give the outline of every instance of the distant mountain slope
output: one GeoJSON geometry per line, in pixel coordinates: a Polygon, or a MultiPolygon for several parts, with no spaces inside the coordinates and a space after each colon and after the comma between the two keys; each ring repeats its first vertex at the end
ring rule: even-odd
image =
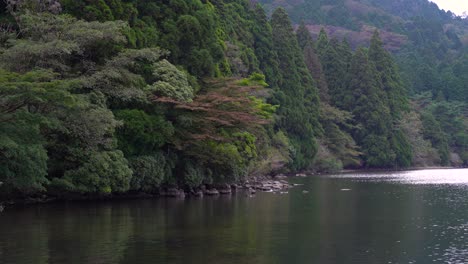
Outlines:
{"type": "Polygon", "coordinates": [[[286,8],[294,24],[299,24],[302,20],[315,37],[323,26],[330,36],[340,39],[346,38],[352,47],[364,46],[368,43],[374,30],[379,29],[386,48],[395,53],[409,90],[415,93],[431,91],[434,97],[441,93],[449,100],[459,100],[467,102],[468,98],[468,85],[464,84],[467,74],[456,74],[468,64],[467,52],[468,48],[468,19],[455,16],[453,13],[440,10],[437,5],[427,0],[258,0],[269,13],[278,7],[286,8]],[[424,81],[429,74],[433,80],[429,82],[424,81]],[[448,87],[447,83],[457,83],[448,87]]]}
{"type": "MultiPolygon", "coordinates": [[[[415,29],[422,29],[421,20],[427,21],[431,24],[437,25],[443,32],[449,35],[455,33],[459,40],[466,40],[468,35],[468,20],[457,17],[452,13],[441,10],[433,3],[426,0],[312,0],[261,0],[257,2],[264,4],[266,10],[270,12],[280,6],[285,8],[289,13],[293,22],[298,23],[303,20],[308,26],[316,26],[310,28],[313,33],[318,33],[316,29],[318,25],[326,27],[327,31],[334,36],[341,37],[348,37],[350,41],[356,44],[362,44],[366,42],[370,39],[368,32],[370,28],[377,28],[389,34],[388,40],[392,41],[392,36],[398,39],[395,43],[401,45],[407,42],[402,40],[402,35],[410,36],[415,29]],[[365,42],[361,38],[366,38],[365,42]]],[[[446,42],[458,42],[451,36],[447,36],[446,42]]],[[[458,43],[451,43],[453,47],[458,43]]],[[[395,50],[396,46],[390,46],[395,50]]]]}

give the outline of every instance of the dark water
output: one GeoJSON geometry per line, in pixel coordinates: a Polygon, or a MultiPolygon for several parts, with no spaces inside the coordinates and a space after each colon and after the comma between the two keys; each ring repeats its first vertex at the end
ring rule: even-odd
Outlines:
{"type": "Polygon", "coordinates": [[[409,263],[468,263],[468,170],[433,170],[393,173],[363,174],[350,174],[322,177],[297,178],[290,180],[303,185],[290,190],[288,194],[260,193],[253,197],[248,197],[243,194],[226,197],[180,200],[171,199],[100,202],[60,203],[19,208],[7,208],[0,216],[0,263],[30,264],[55,263],[223,263],[316,263],[322,264],[409,263]]]}

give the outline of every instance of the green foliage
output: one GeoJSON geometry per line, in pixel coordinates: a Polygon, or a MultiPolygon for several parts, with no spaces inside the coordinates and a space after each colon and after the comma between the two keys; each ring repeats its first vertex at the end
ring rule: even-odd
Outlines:
{"type": "Polygon", "coordinates": [[[147,101],[146,91],[148,86],[148,82],[156,80],[153,73],[155,66],[166,53],[158,48],[151,48],[153,49],[126,50],[109,59],[100,69],[90,76],[82,76],[83,85],[89,90],[96,90],[102,93],[106,96],[107,102],[112,108],[123,108],[129,105],[137,103],[141,104],[147,101]]]}
{"type": "Polygon", "coordinates": [[[284,129],[288,134],[294,147],[296,150],[292,165],[293,169],[304,169],[310,166],[316,153],[317,147],[315,136],[321,133],[321,127],[318,121],[319,110],[319,100],[317,91],[312,78],[305,64],[304,59],[288,17],[284,9],[277,9],[272,16],[271,22],[273,30],[273,45],[274,49],[278,55],[279,67],[282,77],[282,81],[279,85],[280,89],[276,90],[271,101],[274,105],[279,105],[278,114],[280,117],[277,121],[277,125],[279,129],[284,129]]]}
{"type": "MultiPolygon", "coordinates": [[[[380,38],[378,31],[375,31],[370,43],[369,54],[369,60],[372,61],[375,66],[382,89],[385,91],[387,104],[391,114],[393,122],[397,122],[401,119],[402,113],[408,109],[408,104],[407,93],[405,90],[396,66],[389,53],[384,49],[383,44],[380,38]]],[[[412,161],[412,153],[411,146],[406,137],[400,130],[393,129],[390,133],[391,135],[391,144],[396,156],[395,165],[399,167],[407,167],[411,165],[412,161]]]]}
{"type": "Polygon", "coordinates": [[[1,7],[5,7],[9,12],[15,16],[29,11],[38,12],[49,12],[55,14],[59,14],[62,10],[60,2],[57,0],[6,0],[1,7]]]}
{"type": "Polygon", "coordinates": [[[361,162],[360,155],[362,154],[359,147],[351,135],[345,130],[349,130],[354,127],[351,123],[353,120],[353,116],[349,112],[338,109],[327,104],[322,104],[321,122],[324,129],[324,134],[321,141],[323,150],[330,152],[330,157],[327,156],[330,161],[335,160],[339,161],[331,164],[340,164],[344,167],[353,167],[353,168],[361,166],[361,162]]]}
{"type": "Polygon", "coordinates": [[[20,17],[18,26],[22,29],[22,39],[10,39],[6,50],[0,55],[1,67],[18,72],[26,72],[38,67],[51,69],[62,74],[68,71],[77,70],[85,71],[94,62],[100,62],[108,56],[116,53],[121,47],[125,43],[125,39],[122,34],[127,25],[121,22],[110,22],[102,23],[81,21],[66,15],[61,15],[43,14],[39,15],[25,14],[20,17]],[[78,65],[71,65],[75,63],[78,65]]]}
{"type": "Polygon", "coordinates": [[[432,144],[438,151],[441,161],[441,165],[448,165],[449,161],[449,152],[447,139],[441,128],[440,124],[430,112],[427,112],[422,115],[422,119],[424,128],[424,138],[430,140],[432,144]]]}
{"type": "Polygon", "coordinates": [[[2,182],[2,186],[0,186],[0,191],[7,195],[13,192],[18,192],[27,194],[45,190],[44,185],[48,183],[47,177],[47,153],[44,147],[44,141],[39,132],[41,120],[38,116],[29,114],[25,112],[21,111],[14,114],[15,122],[0,122],[0,182],[2,182]]]}
{"type": "Polygon", "coordinates": [[[423,124],[421,120],[421,115],[414,111],[405,114],[400,122],[399,126],[402,132],[407,137],[409,142],[411,145],[413,160],[412,165],[421,167],[428,166],[434,166],[440,164],[440,158],[437,150],[433,148],[432,143],[423,137],[423,124]]]}
{"type": "Polygon", "coordinates": [[[180,71],[173,65],[166,60],[162,60],[154,64],[154,77],[158,80],[147,88],[150,92],[157,96],[168,97],[179,101],[183,101],[187,102],[191,101],[194,95],[193,88],[189,85],[188,80],[186,74],[180,71]]]}
{"type": "Polygon", "coordinates": [[[139,156],[129,159],[129,163],[130,167],[133,172],[133,175],[130,182],[130,190],[138,190],[145,191],[149,192],[154,191],[160,186],[164,179],[167,172],[167,163],[165,158],[160,152],[155,154],[146,156],[139,156]]]}
{"type": "Polygon", "coordinates": [[[114,192],[124,192],[129,190],[130,186],[130,180],[132,176],[132,170],[128,167],[128,163],[121,151],[108,151],[104,152],[98,152],[92,153],[82,166],[74,170],[67,171],[64,176],[64,180],[70,182],[73,186],[73,191],[84,193],[97,193],[108,194],[114,192]]]}
{"type": "Polygon", "coordinates": [[[401,113],[408,107],[407,95],[399,75],[396,65],[392,59],[390,54],[384,49],[382,40],[380,39],[379,32],[375,31],[370,43],[369,54],[369,60],[373,62],[379,75],[383,90],[384,90],[387,96],[388,103],[392,116],[397,119],[401,117],[401,113]]]}
{"type": "Polygon", "coordinates": [[[247,78],[245,78],[240,81],[239,80],[239,84],[243,86],[247,86],[258,85],[264,87],[268,87],[268,85],[265,80],[265,75],[258,73],[254,73],[247,78]]]}
{"type": "Polygon", "coordinates": [[[406,136],[401,130],[396,130],[398,131],[393,131],[393,134],[391,140],[391,147],[394,151],[396,156],[395,157],[395,165],[398,167],[408,167],[412,165],[413,154],[412,147],[406,136]]]}
{"type": "Polygon", "coordinates": [[[318,80],[324,80],[321,82],[326,82],[328,93],[330,98],[329,100],[331,105],[344,109],[347,107],[344,104],[344,95],[346,94],[347,80],[347,74],[352,55],[350,47],[343,43],[340,44],[335,41],[330,42],[324,29],[322,27],[316,43],[317,54],[321,63],[321,64],[325,78],[318,76],[318,80]]]}
{"type": "MultiPolygon", "coordinates": [[[[330,99],[327,80],[319,58],[315,50],[312,38],[305,24],[301,23],[296,34],[299,44],[303,51],[306,65],[311,74],[314,78],[317,84],[321,101],[321,105],[320,122],[324,131],[316,160],[314,161],[314,170],[333,172],[342,169],[344,164],[347,167],[360,165],[359,155],[361,154],[353,138],[340,127],[347,128],[351,126],[352,115],[348,112],[339,109],[330,105],[330,99]]],[[[324,45],[325,49],[328,45],[328,41],[325,32],[322,30],[321,35],[320,45],[324,45]]],[[[330,69],[327,69],[329,74],[331,75],[330,69]]]]}
{"type": "Polygon", "coordinates": [[[193,163],[189,161],[185,161],[184,177],[184,181],[187,186],[191,188],[195,188],[201,186],[204,182],[207,183],[212,183],[210,180],[210,176],[211,175],[207,174],[206,170],[202,165],[198,164],[193,164],[193,163]]]}
{"type": "Polygon", "coordinates": [[[213,76],[216,72],[217,64],[223,60],[223,47],[217,36],[216,32],[219,27],[215,11],[210,3],[203,3],[198,0],[182,1],[178,0],[154,2],[144,1],[99,0],[90,2],[85,0],[71,1],[66,0],[62,2],[64,11],[77,17],[92,21],[96,20],[101,21],[123,20],[129,23],[131,28],[126,35],[133,47],[141,48],[158,46],[170,51],[169,60],[177,65],[182,65],[192,74],[198,77],[213,76]]]}
{"type": "Polygon", "coordinates": [[[204,160],[210,169],[211,168],[213,172],[213,177],[214,183],[234,182],[240,180],[246,176],[245,166],[244,164],[245,162],[241,154],[242,150],[243,149],[239,149],[241,142],[236,144],[232,143],[224,143],[220,142],[208,141],[202,146],[205,148],[204,153],[208,159],[204,160]]]}
{"type": "Polygon", "coordinates": [[[335,157],[334,156],[325,146],[320,145],[318,151],[317,156],[314,162],[314,170],[319,171],[317,172],[334,173],[341,171],[343,169],[343,165],[341,161],[335,157]]]}
{"type": "Polygon", "coordinates": [[[219,38],[225,43],[225,53],[227,61],[229,65],[229,72],[234,75],[245,76],[260,71],[258,58],[255,49],[255,30],[251,29],[257,25],[252,21],[256,18],[247,0],[235,0],[233,1],[213,1],[213,3],[216,8],[215,10],[219,18],[220,32],[219,38]]]}
{"type": "MultiPolygon", "coordinates": [[[[243,180],[250,176],[300,170],[335,171],[349,167],[406,167],[412,165],[468,165],[468,119],[466,115],[467,57],[460,52],[464,49],[459,23],[436,12],[424,12],[419,19],[406,15],[403,25],[392,17],[347,12],[347,8],[357,4],[340,0],[314,1],[277,1],[273,3],[288,5],[293,19],[305,18],[295,33],[285,9],[276,9],[269,21],[262,7],[245,0],[213,1],[188,0],[140,1],[107,0],[47,1],[8,1],[10,14],[0,19],[12,25],[0,33],[0,177],[2,193],[26,195],[44,191],[58,196],[65,193],[98,194],[132,191],[154,192],[164,186],[198,187],[202,184],[230,183],[243,180]],[[364,21],[406,34],[410,41],[398,56],[399,69],[376,31],[368,49],[359,48],[354,53],[346,40],[329,39],[323,28],[315,42],[308,30],[310,23],[326,23],[357,30],[358,21],[364,21]],[[429,13],[448,23],[443,27],[427,18],[429,13]],[[407,92],[410,88],[415,95],[413,105],[409,106],[407,92]],[[56,15],[61,7],[67,15],[56,15]]],[[[366,4],[382,3],[381,0],[370,0],[366,4]]],[[[392,6],[383,5],[384,10],[393,10],[392,6]]]]}
{"type": "MultiPolygon", "coordinates": [[[[466,150],[468,130],[466,111],[466,105],[462,103],[442,101],[438,102],[434,102],[425,108],[422,117],[424,128],[423,132],[425,138],[432,142],[432,145],[438,150],[442,164],[447,165],[451,163],[450,156],[454,154],[460,155],[464,157],[466,150]]],[[[466,162],[466,158],[463,158],[462,162],[466,162]]]]}
{"type": "Polygon", "coordinates": [[[388,140],[385,136],[382,136],[374,134],[364,136],[362,140],[362,148],[365,155],[364,159],[367,167],[392,167],[396,155],[393,151],[389,151],[391,147],[388,140]]]}
{"type": "Polygon", "coordinates": [[[281,74],[279,70],[279,65],[278,56],[276,52],[273,47],[273,40],[272,29],[264,11],[260,5],[256,5],[255,10],[254,21],[252,30],[254,38],[254,46],[255,54],[257,58],[259,63],[259,67],[266,77],[266,82],[272,87],[278,87],[279,83],[281,80],[281,74]]]}
{"type": "Polygon", "coordinates": [[[123,124],[117,131],[118,146],[127,156],[151,153],[163,146],[170,138],[174,133],[174,129],[171,123],[165,120],[164,117],[157,115],[150,115],[141,110],[133,109],[127,109],[125,110],[119,110],[115,112],[116,119],[123,121],[123,124]]]}
{"type": "Polygon", "coordinates": [[[358,144],[361,145],[367,167],[390,167],[395,166],[394,162],[396,155],[390,144],[392,121],[389,108],[387,104],[385,93],[381,86],[381,82],[373,64],[369,61],[365,50],[361,48],[357,50],[352,59],[348,75],[349,77],[347,92],[344,96],[343,107],[354,115],[354,121],[360,128],[354,129],[352,133],[358,144]]]}

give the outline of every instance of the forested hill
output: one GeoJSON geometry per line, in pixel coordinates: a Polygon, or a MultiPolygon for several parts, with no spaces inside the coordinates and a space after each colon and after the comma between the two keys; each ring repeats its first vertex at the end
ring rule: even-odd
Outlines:
{"type": "Polygon", "coordinates": [[[316,0],[288,1],[260,0],[267,11],[271,12],[278,7],[284,7],[288,12],[294,24],[298,25],[302,20],[315,37],[323,26],[328,34],[339,39],[346,38],[353,48],[368,43],[375,28],[379,29],[386,48],[396,55],[406,85],[412,94],[429,91],[435,94],[440,93],[449,100],[461,100],[467,102],[468,98],[468,89],[462,73],[468,62],[466,56],[468,48],[468,18],[459,17],[449,11],[440,10],[436,4],[426,0],[316,0]]]}
{"type": "MultiPolygon", "coordinates": [[[[418,19],[409,14],[401,15],[400,27],[374,29],[372,25],[392,25],[380,11],[368,18],[369,24],[327,21],[333,17],[354,19],[356,12],[350,12],[348,2],[317,6],[308,1],[282,1],[286,8],[273,9],[270,1],[267,13],[262,6],[247,0],[169,0],[155,1],[133,0],[7,0],[0,3],[0,198],[45,194],[54,196],[125,193],[162,193],[169,188],[182,188],[187,192],[195,192],[203,186],[224,188],[227,184],[244,181],[250,177],[302,171],[335,171],[345,168],[403,168],[413,166],[468,166],[467,84],[468,70],[466,47],[463,37],[466,27],[465,21],[427,6],[441,16],[434,23],[426,16],[418,19]],[[371,34],[356,46],[352,39],[336,39],[327,25],[355,31],[365,26],[371,34]],[[387,51],[390,31],[404,39],[395,56],[387,51]],[[318,34],[310,34],[315,18],[295,14],[296,2],[299,9],[320,16],[318,34]],[[333,15],[336,6],[343,15],[333,15]],[[287,10],[291,12],[294,23],[290,20],[287,10]]],[[[381,8],[397,20],[391,4],[381,8]]],[[[378,1],[367,1],[367,6],[378,6],[378,1]]]]}

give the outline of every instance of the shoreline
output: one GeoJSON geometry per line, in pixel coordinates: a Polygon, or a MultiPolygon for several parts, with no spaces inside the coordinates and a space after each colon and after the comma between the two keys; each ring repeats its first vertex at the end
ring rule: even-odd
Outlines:
{"type": "Polygon", "coordinates": [[[166,186],[150,192],[136,191],[131,191],[123,193],[105,194],[89,194],[69,193],[59,196],[49,195],[45,193],[28,196],[0,200],[0,213],[10,207],[69,201],[101,201],[112,200],[135,199],[140,199],[144,198],[151,199],[159,199],[163,198],[176,199],[182,199],[191,198],[200,199],[206,196],[210,197],[221,196],[227,196],[239,193],[245,193],[248,195],[254,195],[258,192],[281,192],[297,186],[282,179],[275,179],[271,177],[254,177],[254,179],[240,183],[212,185],[203,185],[194,189],[185,189],[178,187],[170,187],[166,186]]]}
{"type": "Polygon", "coordinates": [[[243,192],[253,196],[257,192],[280,192],[295,187],[295,185],[288,182],[287,180],[298,177],[323,176],[335,174],[385,172],[412,171],[418,170],[457,169],[464,169],[464,167],[448,167],[434,166],[432,167],[416,167],[401,169],[347,169],[334,173],[302,172],[282,174],[271,176],[253,177],[249,180],[241,183],[210,185],[203,185],[194,189],[185,189],[178,187],[172,187],[166,186],[150,192],[135,191],[131,191],[124,193],[116,193],[107,195],[101,194],[88,194],[70,193],[60,196],[56,196],[45,193],[22,197],[12,198],[7,198],[0,201],[0,214],[6,209],[17,206],[26,205],[44,204],[48,203],[70,201],[102,201],[113,200],[136,199],[156,199],[167,198],[171,199],[202,198],[205,196],[225,196],[243,192]]]}

